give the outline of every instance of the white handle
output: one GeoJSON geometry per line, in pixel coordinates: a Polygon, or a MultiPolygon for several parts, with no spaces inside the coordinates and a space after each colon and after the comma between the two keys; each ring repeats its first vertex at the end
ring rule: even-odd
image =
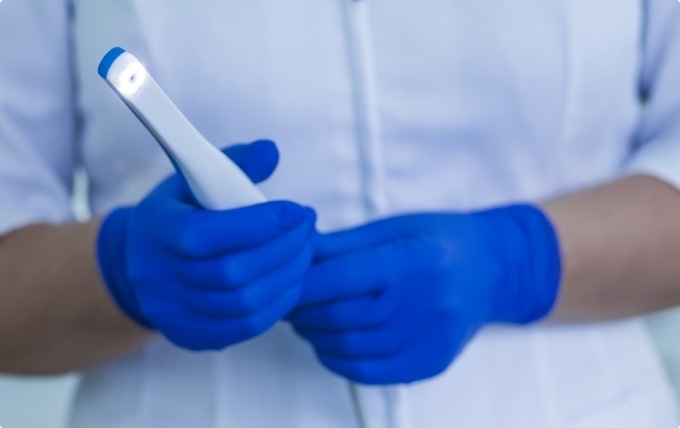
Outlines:
{"type": "Polygon", "coordinates": [[[99,68],[100,74],[153,135],[177,168],[185,178],[198,202],[205,208],[215,210],[224,210],[263,202],[267,200],[243,171],[218,149],[207,141],[174,104],[136,57],[120,48],[114,48],[103,59],[99,68]]]}

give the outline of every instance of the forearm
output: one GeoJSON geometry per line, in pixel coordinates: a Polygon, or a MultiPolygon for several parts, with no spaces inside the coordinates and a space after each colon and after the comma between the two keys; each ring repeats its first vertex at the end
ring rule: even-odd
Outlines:
{"type": "Polygon", "coordinates": [[[0,239],[0,373],[44,374],[61,373],[79,369],[104,361],[129,351],[142,344],[149,334],[125,317],[110,298],[100,278],[94,252],[99,221],[58,226],[34,225],[21,229],[0,239]]]}
{"type": "Polygon", "coordinates": [[[646,176],[639,175],[625,178],[597,187],[547,202],[543,206],[557,230],[560,238],[563,264],[563,272],[560,295],[552,319],[558,322],[584,321],[608,319],[645,314],[680,304],[680,193],[665,182],[646,176]]]}

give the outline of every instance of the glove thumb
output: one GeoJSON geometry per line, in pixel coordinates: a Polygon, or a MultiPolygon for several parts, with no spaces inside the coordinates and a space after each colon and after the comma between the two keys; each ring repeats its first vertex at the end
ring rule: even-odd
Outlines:
{"type": "Polygon", "coordinates": [[[233,162],[237,164],[254,183],[259,183],[269,178],[276,168],[279,160],[279,152],[274,142],[267,140],[259,140],[249,144],[238,144],[222,149],[223,153],[229,157],[233,162]]]}

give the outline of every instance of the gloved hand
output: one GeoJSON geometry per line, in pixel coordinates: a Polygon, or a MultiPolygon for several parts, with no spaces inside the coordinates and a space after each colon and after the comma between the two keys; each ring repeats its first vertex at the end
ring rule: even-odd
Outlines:
{"type": "Polygon", "coordinates": [[[553,228],[541,211],[529,205],[517,205],[470,214],[430,214],[410,215],[382,220],[351,230],[320,236],[317,241],[317,260],[305,279],[299,307],[288,317],[298,333],[313,346],[322,364],[332,371],[351,380],[367,384],[385,384],[406,383],[432,377],[444,371],[478,330],[486,324],[496,322],[522,324],[531,323],[548,314],[556,298],[560,276],[560,258],[557,239],[553,228]]]}
{"type": "MultiPolygon", "coordinates": [[[[292,202],[271,202],[226,211],[210,211],[199,208],[183,178],[176,174],[163,182],[136,206],[117,209],[106,218],[100,229],[97,246],[100,270],[110,293],[123,311],[139,323],[159,331],[178,346],[193,350],[221,349],[261,334],[287,315],[296,303],[300,294],[300,280],[310,267],[314,251],[315,231],[315,212],[292,202]]],[[[272,142],[260,141],[249,145],[231,147],[225,151],[254,181],[262,181],[272,173],[278,161],[278,151],[272,142]]]]}

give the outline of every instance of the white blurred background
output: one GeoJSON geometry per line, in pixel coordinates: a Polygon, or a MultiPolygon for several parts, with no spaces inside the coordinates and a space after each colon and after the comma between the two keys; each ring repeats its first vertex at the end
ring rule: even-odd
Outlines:
{"type": "Polygon", "coordinates": [[[4,428],[64,428],[67,416],[77,379],[77,375],[70,375],[52,378],[25,378],[4,376],[0,377],[0,425],[4,428]]]}

